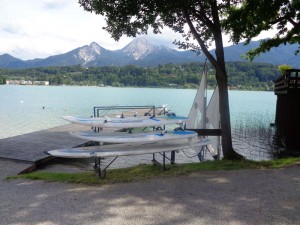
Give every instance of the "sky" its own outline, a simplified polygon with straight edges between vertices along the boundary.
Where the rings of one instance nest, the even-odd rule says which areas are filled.
[[[92,42],[96,42],[101,46],[109,50],[115,50],[123,48],[133,40],[133,38],[124,36],[117,42],[113,40],[110,36],[102,27],[106,25],[104,18],[99,15],[85,11],[80,6],[77,0],[0,0],[0,55],[7,53],[17,58],[24,60],[39,58],[45,58],[49,56],[68,52],[76,48],[88,45]],[[176,39],[180,39],[181,35],[173,33],[170,29],[164,28],[162,34],[156,35],[151,32],[145,38],[154,45],[164,45],[171,48],[178,48],[172,43]],[[226,41],[225,45],[229,44]]]

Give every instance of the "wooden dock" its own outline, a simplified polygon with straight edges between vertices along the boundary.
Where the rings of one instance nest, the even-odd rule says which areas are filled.
[[[276,114],[275,124],[279,132],[281,138],[286,150],[300,153],[300,116],[299,118],[300,110],[300,69],[290,69],[283,75],[278,78],[275,82],[275,94],[277,95]]]
[[[12,137],[0,139],[0,158],[28,163],[28,168],[19,172],[21,173],[33,171],[36,167],[43,163],[52,159],[52,157],[43,152],[46,151],[63,148],[70,148],[83,145],[88,141],[73,137],[68,133],[71,131],[80,131],[89,130],[92,128],[84,126],[73,124],[67,124],[69,125],[60,126],[49,129],[39,131],[35,132]]]
[[[46,154],[43,152],[51,150],[70,148],[81,146],[87,144],[86,140],[81,139],[71,136],[68,132],[83,131],[87,131],[91,130],[91,127],[75,124],[67,124],[69,125],[60,126],[49,129],[39,131],[21,135],[2,139],[0,139],[0,159],[19,161],[19,162],[28,163],[28,168],[19,173],[24,173],[33,171],[40,165],[54,158]],[[133,116],[134,114],[143,115],[147,113],[151,115],[162,115],[166,114],[166,107],[144,106],[103,106],[101,107],[94,107],[94,116],[99,117],[103,112],[105,113],[110,112],[108,116],[115,116],[121,114],[125,116]],[[105,132],[113,132],[117,129],[105,129]],[[116,114],[111,113],[115,110]]]

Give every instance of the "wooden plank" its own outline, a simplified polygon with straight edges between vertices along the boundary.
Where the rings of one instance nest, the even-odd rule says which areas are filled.
[[[7,159],[16,160],[33,163],[41,161],[49,156],[44,153],[44,151],[60,148],[68,148],[83,145],[86,141],[81,139],[75,138],[69,135],[69,131],[75,131],[87,129],[87,127],[71,124],[48,129],[17,136],[1,139],[0,140],[0,158]]]
[[[199,136],[221,136],[221,129],[186,129],[192,131],[197,132]]]

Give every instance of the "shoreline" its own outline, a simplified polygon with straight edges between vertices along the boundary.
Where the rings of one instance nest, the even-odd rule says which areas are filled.
[[[159,89],[169,89],[188,90],[197,90],[198,88],[198,86],[196,86],[192,88],[177,87],[161,86],[163,87],[155,86],[107,86],[87,85],[32,85],[14,84],[3,84],[3,86],[25,86],[44,87],[84,87],[103,88],[132,88]],[[267,92],[274,92],[274,90],[267,90],[257,89],[254,87],[250,89],[240,89],[235,86],[228,86],[228,90],[231,91],[240,91]],[[208,87],[208,90],[213,91],[214,89],[214,87]]]

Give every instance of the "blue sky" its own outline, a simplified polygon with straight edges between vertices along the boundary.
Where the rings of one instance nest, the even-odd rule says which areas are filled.
[[[94,41],[103,47],[110,50],[114,50],[123,48],[134,39],[125,36],[121,38],[119,42],[115,42],[106,31],[101,28],[105,25],[104,17],[84,11],[79,5],[77,0],[0,0],[0,55],[6,53],[10,54],[13,56],[24,60],[38,58],[45,58],[52,55],[64,53],[79,47],[89,44]],[[176,39],[182,38],[179,34],[174,34],[170,29],[164,29],[163,34],[155,35],[151,33],[146,37],[148,41],[156,45],[164,45],[173,48],[177,48],[171,43]]]

